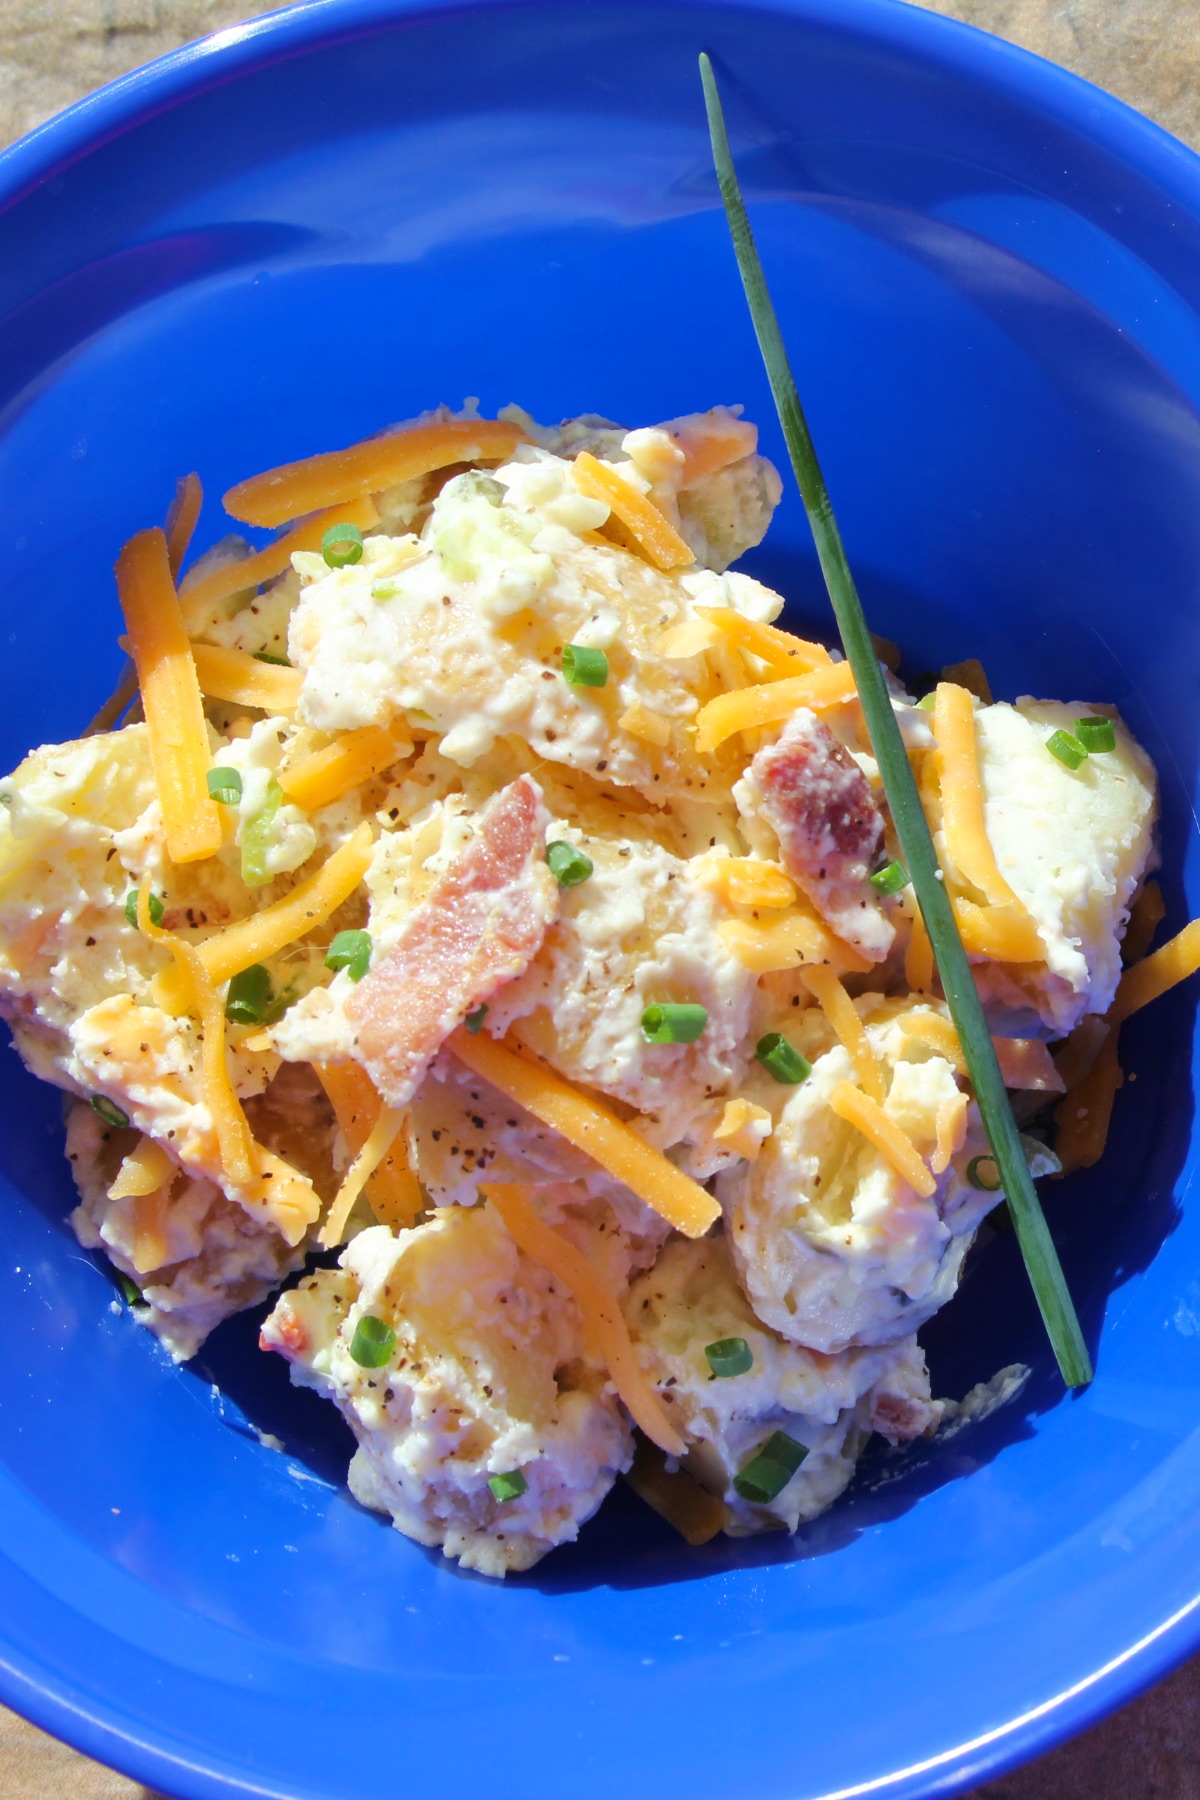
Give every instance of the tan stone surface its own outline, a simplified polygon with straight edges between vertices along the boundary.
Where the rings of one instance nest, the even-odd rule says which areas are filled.
[[[996,33],[1063,64],[1145,112],[1200,150],[1200,0],[928,0],[931,9]],[[193,38],[270,10],[235,0],[0,0],[0,144],[6,143],[101,84]],[[1121,1713],[1033,1765],[975,1791],[977,1800],[1200,1800],[1200,1665],[1197,1660]],[[0,1709],[0,1800],[155,1800],[144,1789],[76,1755]]]

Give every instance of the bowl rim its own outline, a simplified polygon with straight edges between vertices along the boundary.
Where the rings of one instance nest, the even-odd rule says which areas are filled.
[[[307,54],[324,40],[368,35],[398,19],[439,19],[448,14],[570,8],[580,0],[301,0],[214,32],[115,78],[0,150],[0,218],[61,171],[138,125],[232,77],[250,74],[263,63]],[[681,10],[768,15],[808,22],[912,52],[1015,100],[1098,145],[1200,217],[1200,155],[1137,109],[1064,67],[982,29],[904,0],[667,0]],[[1200,1648],[1200,1592],[1109,1661],[1012,1719],[901,1770],[823,1794],[819,1800],[862,1800],[874,1794],[900,1800],[959,1793],[1045,1754],[1151,1688]],[[286,1793],[210,1761],[207,1766],[185,1759],[93,1710],[64,1680],[0,1645],[0,1702],[84,1754],[150,1786],[198,1800],[228,1800],[232,1794],[288,1800]],[[605,0],[607,5],[634,11],[641,0]]]

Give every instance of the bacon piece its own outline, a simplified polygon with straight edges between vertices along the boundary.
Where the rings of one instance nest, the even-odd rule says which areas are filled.
[[[871,1401],[869,1425],[893,1445],[930,1433],[939,1421],[939,1411],[937,1406],[921,1398],[895,1392],[884,1391],[875,1393]]]
[[[361,983],[346,1008],[356,1035],[356,1055],[389,1107],[406,1106],[446,1037],[466,1016],[529,966],[558,910],[558,887],[545,862],[545,833],[548,817],[538,785],[523,775],[493,799],[480,818],[477,834],[411,915],[398,942]]]
[[[864,774],[825,724],[810,708],[799,708],[792,714],[777,741],[758,751],[736,794],[741,811],[764,818],[777,837],[785,870],[799,885],[833,932],[874,964],[886,958],[894,937],[894,929],[868,879],[883,842],[884,824]]]

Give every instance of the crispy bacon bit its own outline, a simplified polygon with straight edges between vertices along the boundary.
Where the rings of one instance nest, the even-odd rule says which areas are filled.
[[[883,842],[884,824],[864,774],[822,720],[808,708],[799,708],[789,719],[777,741],[758,752],[737,794],[741,811],[759,814],[776,834],[785,868],[833,931],[873,963],[885,960],[895,933],[868,879]]]
[[[282,1354],[295,1356],[303,1354],[309,1347],[309,1337],[306,1327],[284,1300],[280,1300],[260,1334],[259,1348],[266,1351],[275,1350]]]
[[[399,941],[364,979],[346,1008],[357,1035],[356,1054],[389,1107],[406,1105],[445,1038],[468,1015],[529,966],[558,910],[558,887],[545,862],[545,829],[549,819],[537,783],[524,775],[495,797],[480,819],[478,833],[412,914]]]
[[[869,1422],[872,1429],[878,1432],[894,1445],[929,1433],[938,1423],[940,1409],[926,1401],[896,1392],[875,1393],[872,1401]]]

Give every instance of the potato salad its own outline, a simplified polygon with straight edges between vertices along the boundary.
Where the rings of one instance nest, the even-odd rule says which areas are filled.
[[[468,404],[242,481],[223,498],[237,531],[188,562],[202,491],[189,476],[165,523],[131,539],[116,564],[129,677],[82,737],[33,750],[0,787],[0,1006],[27,1067],[64,1091],[78,1241],[111,1264],[135,1316],[182,1362],[229,1316],[269,1300],[259,1344],[340,1411],[355,1438],[350,1492],[410,1537],[488,1576],[524,1570],[577,1533],[622,1475],[690,1540],[797,1528],[837,1500],[874,1433],[893,1445],[936,1433],[947,1403],[933,1396],[917,1330],[953,1296],[979,1226],[1005,1199],[888,810],[850,669],[838,651],[779,627],[783,598],[731,566],[766,534],[782,485],[738,407],[627,429],[593,416],[545,429],[515,406],[488,420]],[[1119,1022],[1200,962],[1189,933],[1147,956],[1163,908],[1155,883],[1156,777],[1149,759],[1103,699],[993,698],[978,663],[906,679],[892,645],[876,645],[1035,1177],[1088,1165],[1100,1155],[1119,1081]]]

